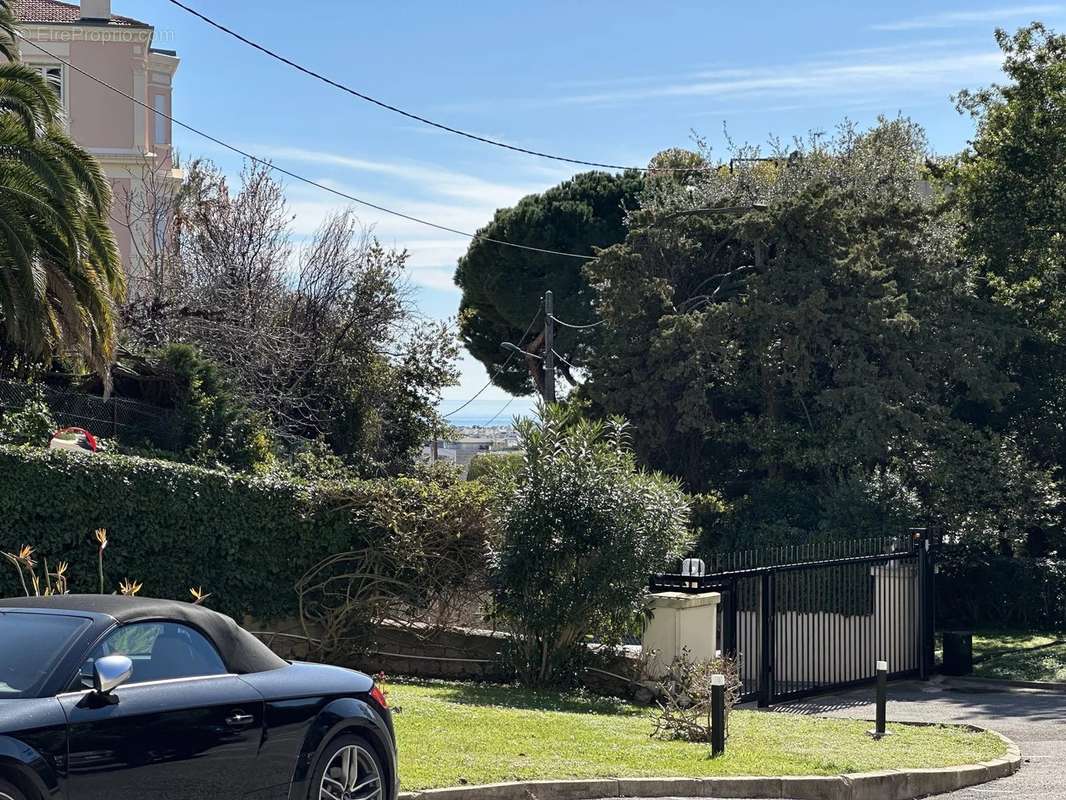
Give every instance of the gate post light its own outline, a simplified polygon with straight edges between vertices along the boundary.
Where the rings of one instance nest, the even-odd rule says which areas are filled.
[[[699,588],[699,581],[694,579],[702,578],[706,573],[706,564],[702,559],[694,558],[686,558],[682,563],[682,576],[688,578],[684,583],[685,588]]]
[[[711,757],[717,757],[724,754],[725,750],[725,674],[712,674],[711,679]]]
[[[888,667],[887,661],[877,661],[876,666],[876,707],[875,728],[867,732],[873,739],[878,740],[890,734],[886,730],[887,685]]]

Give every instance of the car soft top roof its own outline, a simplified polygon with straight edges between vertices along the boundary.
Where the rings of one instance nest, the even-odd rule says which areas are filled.
[[[0,600],[0,608],[22,608],[89,613],[109,616],[121,624],[160,620],[171,621],[189,625],[201,631],[214,643],[227,669],[234,674],[245,674],[272,670],[284,667],[287,663],[273,652],[261,641],[240,627],[230,617],[192,603],[115,595],[59,595],[50,597],[37,597]]]

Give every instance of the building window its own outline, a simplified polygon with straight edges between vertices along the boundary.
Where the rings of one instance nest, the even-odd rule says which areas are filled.
[[[166,99],[165,95],[159,94],[154,96],[154,106],[155,110],[154,121],[154,144],[169,144],[169,140],[167,134],[167,120],[164,115],[166,112]]]
[[[38,71],[55,92],[58,98],[62,101],[64,98],[63,71],[61,66],[55,65],[33,65],[33,68]]]

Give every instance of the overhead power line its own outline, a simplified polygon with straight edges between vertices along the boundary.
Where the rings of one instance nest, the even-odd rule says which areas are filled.
[[[471,239],[538,253],[592,261],[595,256],[572,253],[505,241],[449,227],[377,204],[339,190],[279,166],[268,160],[255,155],[150,106],[145,102],[53,53],[19,33],[18,37],[35,49],[98,84],[178,126],[266,168],[308,185],[363,206],[406,220]]]
[[[574,365],[562,356],[558,351],[553,349],[552,353],[553,352],[556,358],[562,362],[566,366],[570,369],[575,371],[580,369]]]
[[[178,0],[168,1],[211,26],[250,47],[304,74],[362,100],[399,115],[437,129],[488,145],[536,157],[573,164],[615,170],[635,170],[644,172],[651,171],[648,167],[629,166],[578,159],[530,149],[482,136],[432,120],[368,95],[317,71],[301,64],[255,41]],[[707,168],[668,168],[660,171],[678,171],[691,172]]]
[[[515,352],[511,352],[503,364],[498,367],[486,383],[469,399],[460,406],[447,414],[442,415],[442,418],[447,419],[467,407],[472,403],[485,391],[491,386],[493,381],[497,377],[507,368],[514,357]],[[519,341],[524,341],[531,331],[539,318],[542,310],[542,306],[538,306],[537,311]],[[502,411],[495,416],[499,416]]]
[[[606,319],[591,324],[581,325],[564,322],[553,315],[552,319],[555,323],[567,328],[578,330],[583,330],[595,328],[606,323]]]
[[[483,427],[491,427],[494,422],[509,408],[516,398],[513,395],[505,404]]]

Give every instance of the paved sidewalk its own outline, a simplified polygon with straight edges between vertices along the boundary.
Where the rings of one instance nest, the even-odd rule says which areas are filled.
[[[993,729],[1009,737],[1019,745],[1023,758],[1022,771],[1009,778],[942,796],[944,800],[1066,800],[1066,693],[1022,690],[1003,691],[977,687],[916,682],[889,685],[888,720],[969,723]],[[872,689],[862,689],[782,705],[774,709],[779,712],[863,718],[873,719]]]

